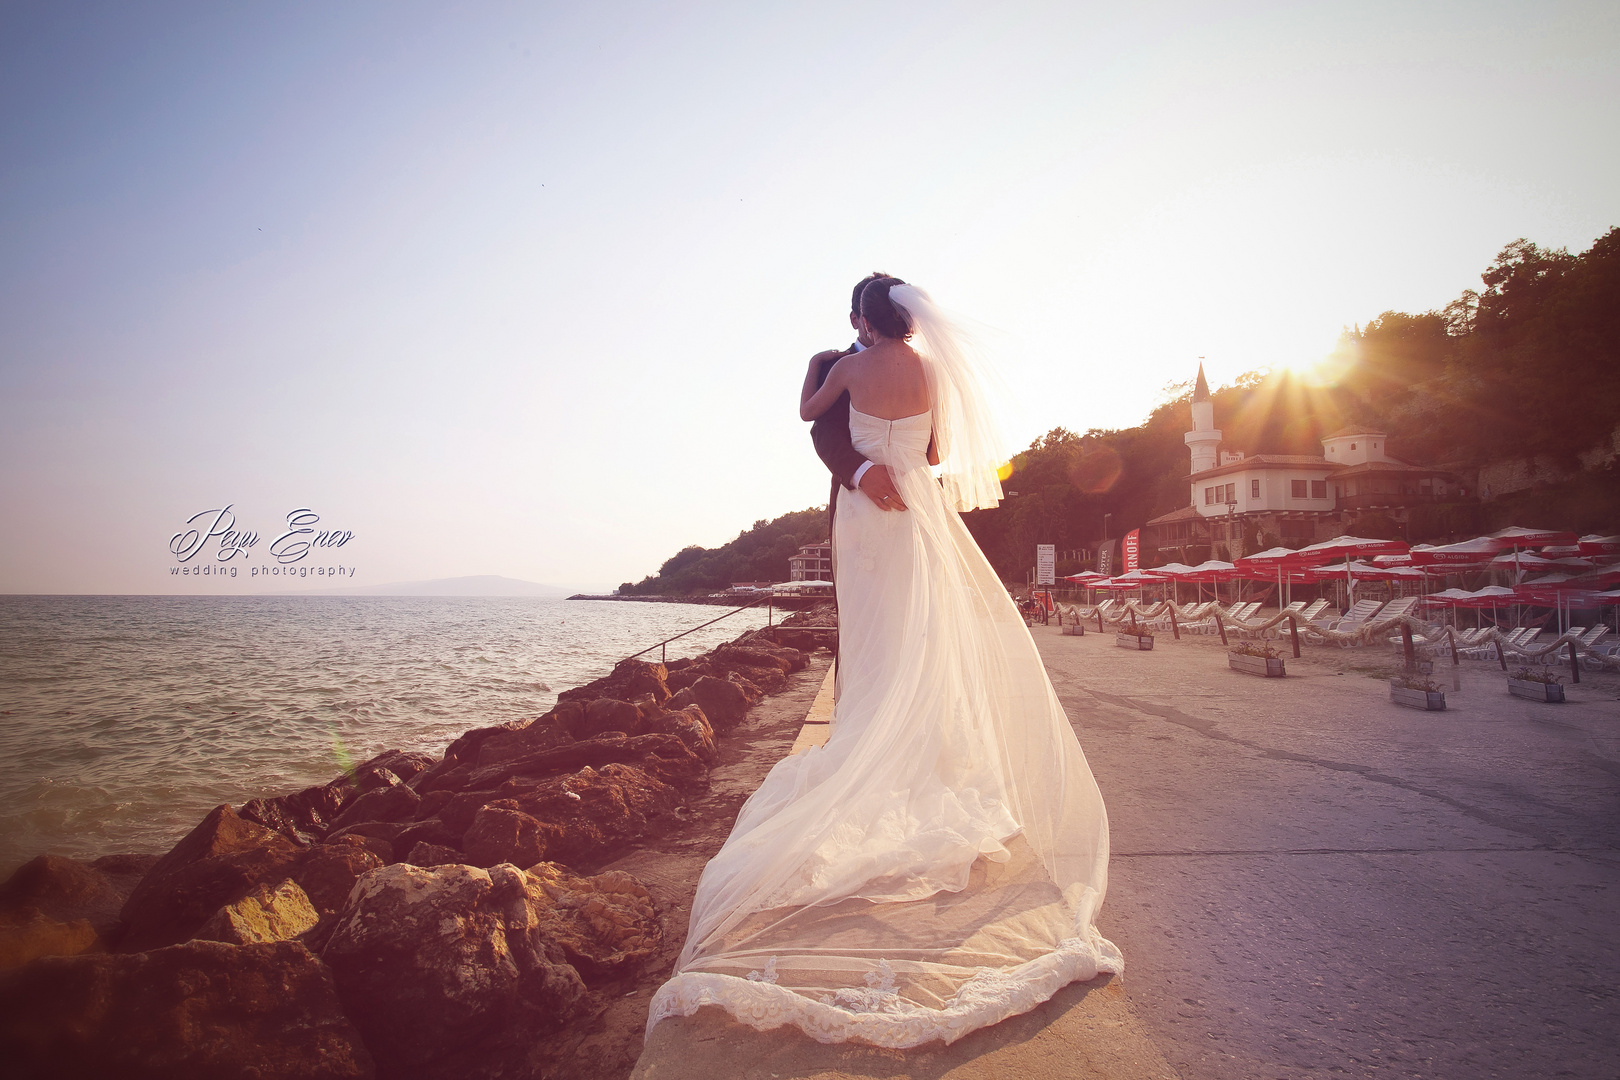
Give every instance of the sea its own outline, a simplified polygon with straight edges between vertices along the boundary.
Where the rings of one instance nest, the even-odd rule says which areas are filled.
[[[541,715],[561,692],[603,675],[620,659],[726,612],[725,608],[699,605],[522,597],[0,596],[0,880],[42,851],[86,859],[117,852],[165,852],[215,805],[288,793],[333,779],[345,766],[390,748],[437,753],[467,729]],[[694,655],[766,622],[766,611],[751,608],[667,645],[669,660]]]

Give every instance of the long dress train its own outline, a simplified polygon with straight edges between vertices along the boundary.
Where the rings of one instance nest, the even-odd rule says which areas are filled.
[[[712,1003],[758,1029],[792,1023],[822,1042],[856,1039],[893,1048],[946,1040],[1034,1007],[1070,982],[1124,969],[1121,955],[1093,925],[1106,888],[1108,829],[1102,797],[1023,620],[927,465],[930,413],[889,421],[851,409],[851,433],[861,454],[892,469],[907,512],[884,512],[858,492],[840,491],[833,542],[840,626],[840,692],[828,744],[779,761],[740,812],[729,839],[702,874],[677,971],[652,999],[648,1026]]]

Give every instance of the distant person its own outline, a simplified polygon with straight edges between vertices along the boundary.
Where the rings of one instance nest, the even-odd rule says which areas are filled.
[[[802,420],[844,411],[854,451],[891,479],[896,493],[887,500],[840,486],[833,532],[843,684],[828,742],[780,761],[742,808],[727,842],[704,870],[694,898],[687,938],[673,975],[652,998],[648,1025],[713,1004],[760,1030],[791,1023],[823,1043],[856,1039],[891,1048],[948,1040],[1038,1006],[1067,983],[1122,969],[1120,953],[1094,926],[1106,888],[1109,825],[1100,792],[1018,608],[963,523],[959,512],[998,504],[1005,448],[983,391],[985,374],[960,334],[923,291],[889,276],[865,283],[855,327],[869,348],[841,356],[828,371],[819,357],[810,362],[800,400]]]

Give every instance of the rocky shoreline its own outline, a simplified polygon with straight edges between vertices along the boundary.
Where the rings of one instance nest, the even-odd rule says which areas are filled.
[[[630,1032],[609,1033],[620,1043],[613,1054],[581,1047],[622,999],[640,994],[667,974],[666,934],[681,935],[692,872],[659,870],[660,844],[709,850],[721,840],[749,783],[710,784],[739,751],[728,739],[761,700],[798,686],[814,652],[836,648],[835,617],[825,605],[739,637],[703,656],[664,664],[625,660],[604,678],[563,693],[554,709],[531,720],[469,730],[438,756],[386,750],[329,783],[289,795],[218,807],[164,856],[114,855],[87,862],[42,854],[0,885],[0,1055],[13,1076],[535,1077],[625,1074]]]
[[[582,600],[688,604],[731,607],[742,607],[738,597],[728,596],[692,595],[684,596],[649,594],[576,594],[565,598],[569,600]],[[828,604],[826,598],[784,595],[771,598],[771,603],[774,608],[781,610],[812,611]]]

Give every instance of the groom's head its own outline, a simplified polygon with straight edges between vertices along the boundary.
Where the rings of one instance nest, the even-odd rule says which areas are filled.
[[[866,333],[860,322],[862,293],[868,284],[874,281],[889,276],[881,272],[873,272],[855,285],[852,293],[850,319],[851,326],[856,330],[857,340],[862,346],[870,347],[874,342],[867,339]]]

